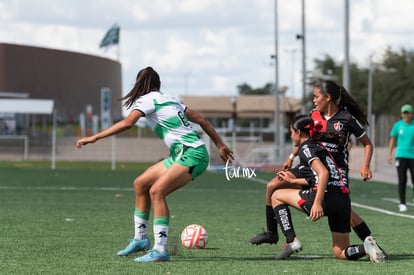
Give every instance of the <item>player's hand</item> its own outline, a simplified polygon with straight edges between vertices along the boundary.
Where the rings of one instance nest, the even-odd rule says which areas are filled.
[[[85,145],[89,143],[94,143],[97,139],[93,136],[89,137],[85,137],[81,139],[78,140],[76,144],[77,148],[80,148]]]
[[[280,181],[284,181],[288,183],[292,183],[290,182],[295,178],[291,177],[291,174],[286,172],[287,171],[280,171],[277,173],[277,177],[278,177]]]
[[[363,181],[370,180],[372,177],[372,173],[370,169],[368,168],[361,168],[360,172],[361,178],[362,176]]]
[[[224,162],[227,162],[228,160],[233,161],[234,159],[234,155],[233,151],[229,149],[226,145],[225,145],[218,148],[219,154],[221,158]]]
[[[314,204],[311,209],[309,217],[310,217],[312,221],[316,221],[324,216],[324,214],[322,206],[319,204]]]

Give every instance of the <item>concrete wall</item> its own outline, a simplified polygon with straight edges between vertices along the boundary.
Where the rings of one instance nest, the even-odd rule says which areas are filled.
[[[169,153],[162,141],[157,138],[142,138],[116,137],[115,142],[115,155],[116,161],[123,162],[155,162],[166,157]],[[93,144],[90,144],[79,149],[75,145],[78,137],[57,137],[56,161],[111,161],[112,151],[112,138],[107,138],[99,141]],[[20,140],[0,140],[0,160],[10,160],[19,161],[23,160],[24,152],[23,142]],[[30,144],[28,151],[28,156],[27,160],[51,160],[51,148],[50,144]]]
[[[77,120],[80,113],[85,112],[86,104],[92,104],[94,114],[100,114],[100,96],[102,87],[107,87],[111,89],[112,119],[119,119],[122,115],[121,102],[116,100],[122,95],[122,80],[121,65],[118,61],[80,53],[35,47],[0,43],[0,92],[28,93],[30,98],[49,99],[55,99],[55,107],[62,121]]]

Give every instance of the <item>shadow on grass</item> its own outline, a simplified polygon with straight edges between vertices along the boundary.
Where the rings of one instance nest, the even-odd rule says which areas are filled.
[[[256,257],[244,257],[210,256],[204,257],[199,255],[196,257],[180,256],[174,257],[174,262],[181,262],[179,261],[186,262],[196,261],[213,262],[227,262],[225,261],[232,262],[247,262],[251,261],[255,262],[260,261],[300,261],[304,260],[308,261],[314,259],[321,259],[332,258],[332,255],[295,255],[283,260],[275,260],[275,256],[269,257],[270,256]]]
[[[309,255],[297,254],[283,260],[275,260],[274,256],[266,255],[262,257],[253,256],[255,257],[248,257],[226,256],[203,256],[199,254],[197,256],[181,255],[172,255],[172,262],[198,262],[202,261],[207,262],[246,262],[269,261],[304,261],[326,259],[334,259],[334,256],[331,254]],[[385,262],[403,261],[410,260],[414,260],[414,254],[390,254]],[[130,259],[134,257],[142,256],[145,253],[135,253],[132,255],[119,257],[119,258]],[[202,250],[221,250],[218,248],[206,248]],[[357,261],[363,261],[368,259],[364,258]]]
[[[388,254],[387,260],[390,261],[397,261],[410,260],[414,260],[414,254]]]

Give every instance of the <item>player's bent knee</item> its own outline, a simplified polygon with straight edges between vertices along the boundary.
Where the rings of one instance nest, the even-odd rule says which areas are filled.
[[[160,188],[157,188],[153,186],[154,187],[150,188],[149,193],[152,201],[163,199],[165,199],[166,196],[165,195]]]
[[[148,188],[146,184],[141,180],[139,180],[138,178],[134,180],[133,185],[135,192],[138,193],[146,191],[148,191]]]
[[[275,179],[271,181],[267,184],[266,188],[266,192],[270,195],[269,196],[277,189],[278,189],[279,185],[280,185],[280,181]]]

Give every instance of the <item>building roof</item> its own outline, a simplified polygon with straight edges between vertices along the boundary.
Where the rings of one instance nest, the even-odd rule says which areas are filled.
[[[18,113],[23,114],[21,113],[28,114],[52,114],[54,107],[54,100],[46,99],[0,99],[0,113]]]
[[[267,118],[273,117],[275,108],[275,97],[272,95],[244,95],[235,97],[229,96],[182,96],[181,99],[184,104],[208,117],[213,117],[230,118],[235,106],[237,117],[246,117],[250,118],[269,117]],[[296,112],[301,110],[301,100],[296,98],[291,98],[280,96],[279,99],[279,112]],[[233,102],[235,105],[233,108]]]
[[[202,114],[209,117],[219,117],[223,118],[227,117],[231,117],[233,110],[232,102],[233,98],[232,96],[181,96],[181,100],[184,104]]]
[[[272,95],[244,95],[237,97],[237,103],[236,107],[237,111],[237,115],[240,117],[248,117],[252,118],[257,117],[273,117],[275,108],[275,97]],[[279,112],[283,113],[290,112],[296,112],[300,110],[301,106],[301,99],[289,98],[280,95],[279,100]]]
[[[11,92],[6,92],[2,91],[1,93],[0,91],[0,98],[28,98],[29,96],[29,94],[27,93]]]

